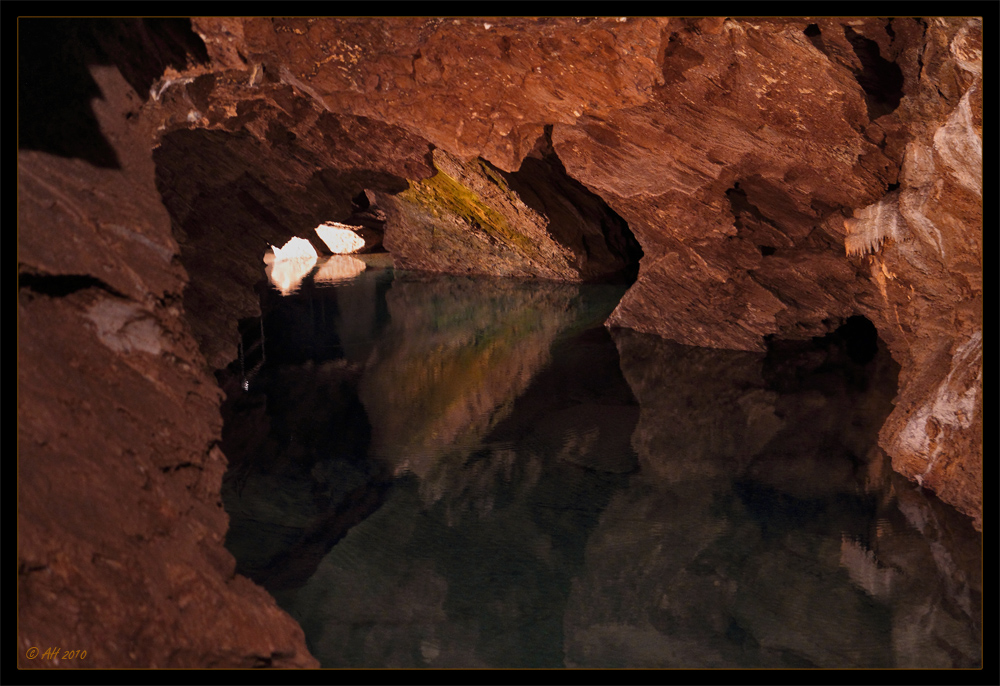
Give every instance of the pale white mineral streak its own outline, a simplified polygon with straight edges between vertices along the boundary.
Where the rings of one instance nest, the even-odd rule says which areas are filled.
[[[969,428],[972,423],[982,379],[982,331],[976,331],[972,336],[958,347],[953,355],[951,367],[947,375],[937,387],[932,397],[912,415],[899,437],[900,443],[913,452],[925,458],[928,462],[924,473],[915,477],[921,485],[924,477],[928,475],[943,452],[942,434],[946,428],[953,430]]]
[[[845,237],[845,247],[848,255],[864,255],[877,252],[885,241],[889,239],[900,242],[909,238],[909,229],[899,210],[899,191],[893,191],[877,202],[856,212],[855,217],[847,219],[844,223],[847,233]]]

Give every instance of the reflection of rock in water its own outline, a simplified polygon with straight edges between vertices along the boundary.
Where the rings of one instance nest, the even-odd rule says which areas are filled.
[[[475,470],[460,494],[445,493],[441,499],[429,505],[413,475],[398,481],[385,505],[347,535],[321,562],[313,579],[300,589],[275,596],[303,626],[311,649],[325,667],[370,666],[411,667],[558,667],[563,665],[563,617],[571,578],[578,573],[587,536],[614,488],[621,485],[621,477],[579,469],[565,462],[526,454],[508,454],[509,480],[495,479],[491,469]],[[473,511],[452,505],[489,499],[493,507]],[[474,464],[497,459],[491,455]]]
[[[498,411],[474,429],[472,445],[451,451],[446,447],[425,476],[407,475],[396,483],[383,506],[339,543],[321,563],[314,578],[301,589],[275,595],[305,629],[311,650],[325,666],[460,667],[558,667],[563,665],[563,618],[571,579],[579,573],[587,538],[612,493],[625,482],[620,473],[635,470],[635,457],[628,444],[639,411],[618,367],[615,347],[600,323],[616,301],[588,293],[570,307],[573,319],[562,335],[547,334],[552,360],[536,370],[510,411],[501,420]],[[439,343],[459,338],[459,318],[449,313],[451,325],[424,334]],[[529,300],[529,304],[556,305],[556,316],[545,309],[536,315],[549,322],[565,315],[569,300]],[[449,291],[435,286],[431,292],[446,298]],[[493,352],[489,359],[502,359],[507,353]],[[455,353],[442,344],[446,360]],[[473,319],[473,332],[484,323]],[[411,284],[415,298],[421,284]]]
[[[616,330],[614,334],[621,358],[621,368],[642,408],[633,443],[643,470],[655,474],[666,482],[680,482],[688,479],[721,476],[727,479],[739,471],[781,426],[782,422],[774,414],[774,394],[766,390],[761,368],[763,354],[690,347],[628,330]]]
[[[574,285],[436,276],[429,283],[397,277],[387,298],[391,319],[388,332],[369,361],[359,392],[373,424],[373,455],[390,463],[397,472],[409,471],[427,478],[442,455],[457,454],[463,458],[471,453],[490,429],[510,411],[513,401],[525,390],[535,373],[548,362],[550,346],[560,332],[582,314],[575,300],[580,288]]]
[[[320,361],[345,358],[353,364],[364,364],[387,317],[385,311],[385,293],[392,279],[392,271],[369,265],[348,283],[332,287],[309,278],[298,292],[283,297],[272,289],[262,289],[261,300],[268,357],[276,364],[300,364],[309,360]],[[352,260],[365,267],[365,262],[352,256],[334,256],[331,261]]]
[[[231,463],[221,491],[231,520],[226,544],[238,561],[238,570],[271,590],[299,586],[311,576],[320,560],[349,529],[380,505],[385,486],[377,468],[365,459],[371,433],[356,394],[357,373],[343,361],[266,367],[248,394],[232,387],[223,409],[226,418],[222,446]]]
[[[891,570],[899,572],[891,576],[887,591],[894,606],[892,640],[897,667],[976,667],[981,665],[982,599],[982,535],[973,530],[968,519],[927,492],[921,490],[895,472],[887,472],[895,498],[885,509],[870,542],[872,555],[881,573]]]
[[[238,460],[224,492],[237,509],[229,547],[247,547],[241,561],[305,627],[311,649],[325,666],[922,667],[976,666],[980,658],[978,542],[966,522],[894,475],[876,446],[878,428],[891,406],[896,367],[882,355],[861,359],[840,341],[775,343],[767,354],[689,348],[638,333],[592,328],[611,309],[576,286],[411,276],[392,285],[368,271],[324,302],[290,296],[267,349],[291,354],[295,362],[271,373],[268,401],[247,393],[241,431],[272,429],[259,450],[243,450],[257,471],[243,482]],[[227,454],[238,455],[239,435],[227,424]],[[317,352],[341,357],[316,364],[299,359]],[[334,435],[342,447],[327,460]],[[385,480],[405,472],[390,489]]]
[[[316,283],[331,284],[348,283],[366,269],[366,264],[362,260],[346,255],[333,255],[321,262],[319,268],[313,278]]]
[[[436,571],[433,556],[438,550],[415,550],[412,541],[415,530],[427,517],[413,515],[421,508],[416,490],[405,483],[393,490],[393,497],[359,527],[355,528],[323,559],[310,582],[301,590],[274,593],[279,602],[303,627],[312,653],[320,656],[323,667],[387,666],[392,667],[452,666],[481,667],[489,666],[476,658],[477,629],[466,622],[450,621],[444,608],[449,582]]]
[[[643,408],[634,438],[642,472],[613,497],[588,543],[585,569],[574,582],[565,618],[566,665],[584,666],[691,667],[736,666],[793,667],[960,667],[977,665],[979,628],[974,616],[981,584],[975,576],[977,539],[966,521],[962,532],[928,524],[929,538],[923,538],[912,521],[928,522],[937,505],[911,487],[893,497],[889,481],[896,480],[876,446],[878,428],[891,408],[895,369],[882,357],[852,368],[837,344],[792,346],[781,360],[725,351],[688,348],[631,332],[616,332],[623,371]]]
[[[275,261],[265,267],[265,273],[272,285],[284,295],[288,295],[298,290],[303,280],[312,270],[316,263],[316,257],[311,258]]]

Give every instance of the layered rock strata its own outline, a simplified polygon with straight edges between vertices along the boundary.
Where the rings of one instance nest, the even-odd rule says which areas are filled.
[[[218,448],[221,394],[192,335],[180,298],[188,276],[176,260],[178,248],[169,216],[156,192],[150,128],[134,115],[140,99],[117,68],[105,65],[80,43],[65,42],[61,58],[90,65],[80,73],[102,97],[93,101],[93,122],[104,141],[87,150],[85,138],[70,152],[21,149],[18,156],[18,667],[317,667],[306,649],[302,630],[264,590],[234,573],[235,561],[222,545],[228,521],[218,494],[227,459]],[[38,656],[57,645],[61,656],[43,660]],[[39,40],[38,31],[26,31],[22,39]],[[68,27],[52,24],[57,38]],[[69,651],[84,656],[59,660]]]
[[[978,520],[981,507],[981,250],[982,24],[978,18],[747,19],[586,18],[401,19],[304,19],[194,20],[213,63],[242,73],[246,85],[273,79],[324,110],[384,122],[425,140],[454,158],[452,180],[470,165],[512,173],[524,170],[546,138],[561,166],[625,220],[644,251],[638,280],[609,322],[613,325],[650,332],[687,344],[762,351],[766,337],[805,338],[829,332],[852,314],[869,317],[903,368],[898,403],[881,437],[899,472],[920,481]],[[567,277],[558,252],[531,247],[538,257],[513,265],[498,254],[524,252],[530,242],[520,232],[489,231],[490,221],[467,221],[455,240],[429,241],[414,227],[441,226],[440,221],[397,212],[394,244],[416,267],[450,271]],[[434,195],[410,184],[410,199]],[[249,97],[229,89],[219,102]],[[489,195],[473,185],[473,199]],[[499,209],[505,219],[518,213]]]

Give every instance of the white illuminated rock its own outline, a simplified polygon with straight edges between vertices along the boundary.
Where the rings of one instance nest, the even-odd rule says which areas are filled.
[[[272,245],[271,247],[274,254],[274,262],[286,260],[307,260],[311,259],[315,262],[318,256],[316,250],[308,240],[297,237],[293,237],[281,248]]]
[[[314,229],[333,254],[347,254],[356,252],[365,246],[365,240],[354,231],[354,227],[334,222],[327,222]]]
[[[281,248],[272,245],[273,257],[269,260],[266,254],[264,260],[268,265],[265,270],[270,281],[284,296],[297,290],[303,280],[312,270],[317,263],[318,254],[311,244],[305,239],[295,237],[290,240]]]

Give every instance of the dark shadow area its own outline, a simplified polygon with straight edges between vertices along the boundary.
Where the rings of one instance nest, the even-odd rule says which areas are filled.
[[[814,23],[807,26],[803,33],[817,49],[825,54],[828,54],[822,38],[822,34],[821,30],[817,24]]]
[[[372,207],[372,191],[394,194],[404,191],[409,187],[406,179],[383,172],[364,169],[345,171],[326,169],[316,174],[310,184],[311,188],[321,189],[337,202],[337,216],[342,217],[346,223],[355,224],[355,215],[365,215]],[[384,216],[381,222],[384,228]],[[376,224],[368,228],[377,228]]]
[[[18,289],[27,289],[38,294],[56,297],[63,297],[75,292],[91,288],[98,288],[118,297],[125,297],[99,278],[88,275],[47,275],[23,272],[18,274]]]
[[[141,98],[148,98],[150,88],[168,66],[181,70],[195,62],[209,59],[204,44],[192,30],[189,19],[70,19],[24,18],[18,20],[18,98],[19,148],[37,150],[60,156],[83,159],[98,167],[119,169],[120,165],[117,155],[103,135],[91,107],[91,100],[103,97],[88,69],[89,64],[115,65]]]
[[[355,315],[353,326],[344,324],[345,313],[358,305],[353,297],[338,297],[336,291],[308,285],[294,295],[284,297],[262,288],[262,317],[241,321],[240,359],[216,374],[227,396],[221,409],[224,420],[222,448],[230,461],[221,492],[231,519],[226,544],[237,559],[237,570],[271,591],[300,587],[313,575],[319,562],[349,530],[381,507],[392,479],[385,467],[367,458],[372,434],[367,413],[358,396],[359,364],[364,358],[364,347],[351,346],[358,338],[373,338],[385,323],[384,301],[389,279],[375,276],[364,285],[365,299],[383,302],[366,324]]]
[[[549,219],[548,230],[557,241],[577,254],[585,279],[632,283],[637,276],[642,249],[629,228],[626,221],[580,182],[570,177],[551,144],[551,126],[547,126],[532,153],[527,156],[517,172],[509,173],[497,169],[483,162],[494,174],[499,174],[526,205]]]
[[[749,200],[746,190],[737,182],[734,187],[726,191],[726,196],[729,201],[730,207],[734,217],[734,225],[737,230],[737,235],[755,244],[765,257],[774,254],[779,247],[789,247],[793,244],[786,235],[776,226],[774,221],[763,214],[760,209]]]
[[[849,359],[854,363],[860,365],[866,365],[872,361],[880,350],[878,333],[876,327],[866,317],[859,315],[848,317],[848,320],[830,335],[830,341],[843,341]]]
[[[874,120],[895,110],[903,97],[903,76],[900,67],[880,56],[880,51],[877,43],[857,33],[849,26],[844,27],[845,36],[851,44],[855,53],[862,63],[862,70],[855,73],[858,82],[864,91],[869,119]]]
[[[353,363],[363,363],[372,341],[378,336],[389,320],[386,297],[393,283],[388,274],[381,276],[370,273],[358,279],[353,289],[339,291],[352,293],[354,297],[337,297],[336,292],[307,278],[296,293],[284,297],[262,281],[257,287],[263,313],[261,331],[266,333],[265,349],[275,363],[297,365],[311,362],[320,364],[350,357]],[[243,341],[252,341],[256,333],[252,323],[262,321],[256,318],[249,321]]]
[[[236,570],[270,590],[300,587],[314,572],[321,559],[350,529],[380,507],[390,480],[382,468],[366,459],[371,429],[364,409],[357,398],[357,372],[345,364],[311,362],[300,365],[264,365],[245,390],[239,387],[240,373],[230,373],[223,381],[228,396],[221,409],[225,420],[221,446],[230,462],[223,484],[223,500],[231,517],[226,543],[238,561]],[[282,519],[266,515],[269,508],[284,507]]]
[[[704,56],[688,46],[683,44],[681,32],[672,32],[661,50],[661,68],[665,86],[687,80],[683,72],[704,62]]]
[[[91,100],[103,96],[87,68],[89,64],[108,64],[107,58],[100,54],[92,33],[93,22],[85,20],[49,19],[19,19],[18,24],[18,104],[19,148],[36,150],[63,157],[82,159],[97,167],[121,169],[117,154],[104,137],[90,105]]]
[[[856,315],[848,318],[830,334],[803,341],[773,339],[768,342],[768,355],[765,362],[765,375],[782,392],[792,390],[802,383],[814,388],[823,388],[825,383],[839,384],[845,382],[858,391],[865,391],[871,388],[887,388],[891,398],[895,393],[899,368],[880,339],[875,326],[864,316]]]
[[[355,226],[360,226],[372,232],[376,238],[376,249],[385,251],[382,246],[387,218],[385,212],[377,206],[377,196],[372,190],[366,189],[352,199],[352,214],[346,223]],[[368,237],[360,232],[366,241],[366,249],[370,243]]]
[[[181,71],[197,63],[207,63],[209,59],[207,50],[201,38],[192,28],[190,18],[147,18],[141,19],[89,20],[96,27],[94,32],[102,51],[119,69],[125,79],[142,99],[149,97],[151,87],[161,78],[168,67]]]

